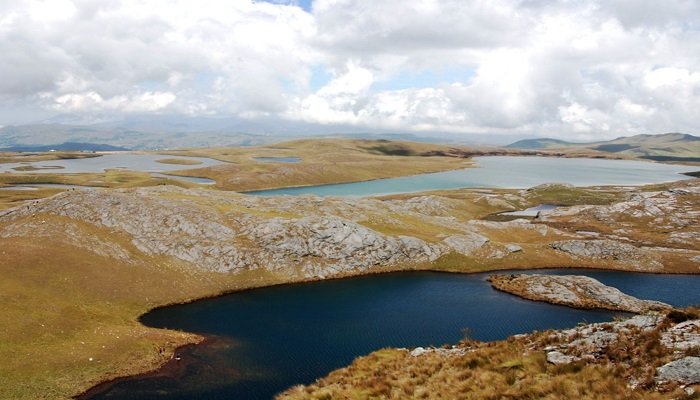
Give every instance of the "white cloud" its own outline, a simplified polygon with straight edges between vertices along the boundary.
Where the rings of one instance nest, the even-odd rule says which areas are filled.
[[[524,133],[575,138],[603,138],[626,134],[698,130],[700,117],[700,4],[692,0],[613,0],[555,1],[523,0],[374,0],[314,0],[310,14],[291,1],[211,0],[203,3],[186,0],[28,0],[0,4],[0,124],[12,123],[12,110],[34,109],[38,112],[178,113],[190,115],[214,115],[327,124],[351,124],[363,129],[426,130],[457,132]],[[474,72],[439,85],[412,87],[401,76],[440,74],[447,69],[469,70]],[[318,67],[330,71],[330,80],[311,90],[311,77]]]

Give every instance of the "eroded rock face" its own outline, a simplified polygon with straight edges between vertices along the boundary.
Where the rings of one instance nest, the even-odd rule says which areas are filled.
[[[658,368],[657,369],[657,382],[672,381],[684,384],[693,384],[700,383],[700,357],[687,356],[681,359],[670,362]]]
[[[605,285],[595,279],[586,276],[566,275],[518,274],[492,275],[489,279],[492,285],[496,288],[528,299],[541,301],[581,308],[600,308],[612,310],[640,313],[670,309],[670,305],[655,301],[641,300],[622,292],[616,288]]]

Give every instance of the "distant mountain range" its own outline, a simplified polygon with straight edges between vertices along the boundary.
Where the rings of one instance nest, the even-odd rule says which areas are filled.
[[[134,116],[126,118],[111,119],[103,115],[62,115],[33,124],[0,127],[0,147],[21,147],[31,148],[41,146],[55,147],[63,142],[80,143],[102,143],[114,146],[135,149],[167,149],[197,147],[252,146],[306,137],[342,137],[420,141],[436,143],[466,144],[464,137],[438,133],[422,133],[418,134],[376,130],[363,132],[352,126],[338,125],[318,126],[302,122],[282,121],[259,121],[230,118],[167,116]],[[473,134],[467,141],[479,142],[483,137]]]
[[[564,150],[570,149],[581,150],[585,149],[618,154],[647,159],[662,161],[700,161],[700,137],[681,133],[668,133],[655,135],[638,135],[627,137],[622,137],[608,141],[585,143],[574,143],[550,138],[528,139],[515,142],[504,147],[519,149]]]
[[[128,148],[106,144],[83,143],[79,142],[66,142],[55,145],[23,145],[0,148],[0,151],[17,152],[46,152],[54,150],[57,151],[128,151]]]
[[[142,127],[134,129],[126,126],[92,125],[67,125],[55,123],[14,126],[7,126],[0,129],[0,147],[15,148],[28,148],[47,147],[54,149],[62,143],[102,143],[120,148],[139,149],[159,149],[192,147],[235,146],[257,145],[270,143],[274,138],[262,135],[254,135],[223,130],[201,131],[179,129],[175,127],[158,129],[149,129]]]

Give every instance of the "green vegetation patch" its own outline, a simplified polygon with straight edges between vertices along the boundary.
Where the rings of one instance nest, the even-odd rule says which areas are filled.
[[[202,162],[198,160],[194,159],[176,158],[163,158],[165,159],[160,159],[156,160],[156,162],[164,164],[181,165],[197,165],[202,164]]]

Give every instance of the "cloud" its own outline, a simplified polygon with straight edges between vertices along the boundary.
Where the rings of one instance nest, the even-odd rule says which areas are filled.
[[[628,134],[696,130],[700,123],[700,6],[696,1],[608,0],[566,1],[514,0],[402,0],[315,0],[311,3],[291,1],[213,0],[201,3],[184,0],[42,0],[0,3],[0,55],[0,124],[12,123],[18,109],[25,120],[31,108],[40,116],[50,112],[131,114],[151,113],[228,116],[253,120],[285,121],[327,125],[354,125],[360,130],[428,131],[544,135],[583,140],[605,138]],[[410,81],[417,75],[425,85]]]

